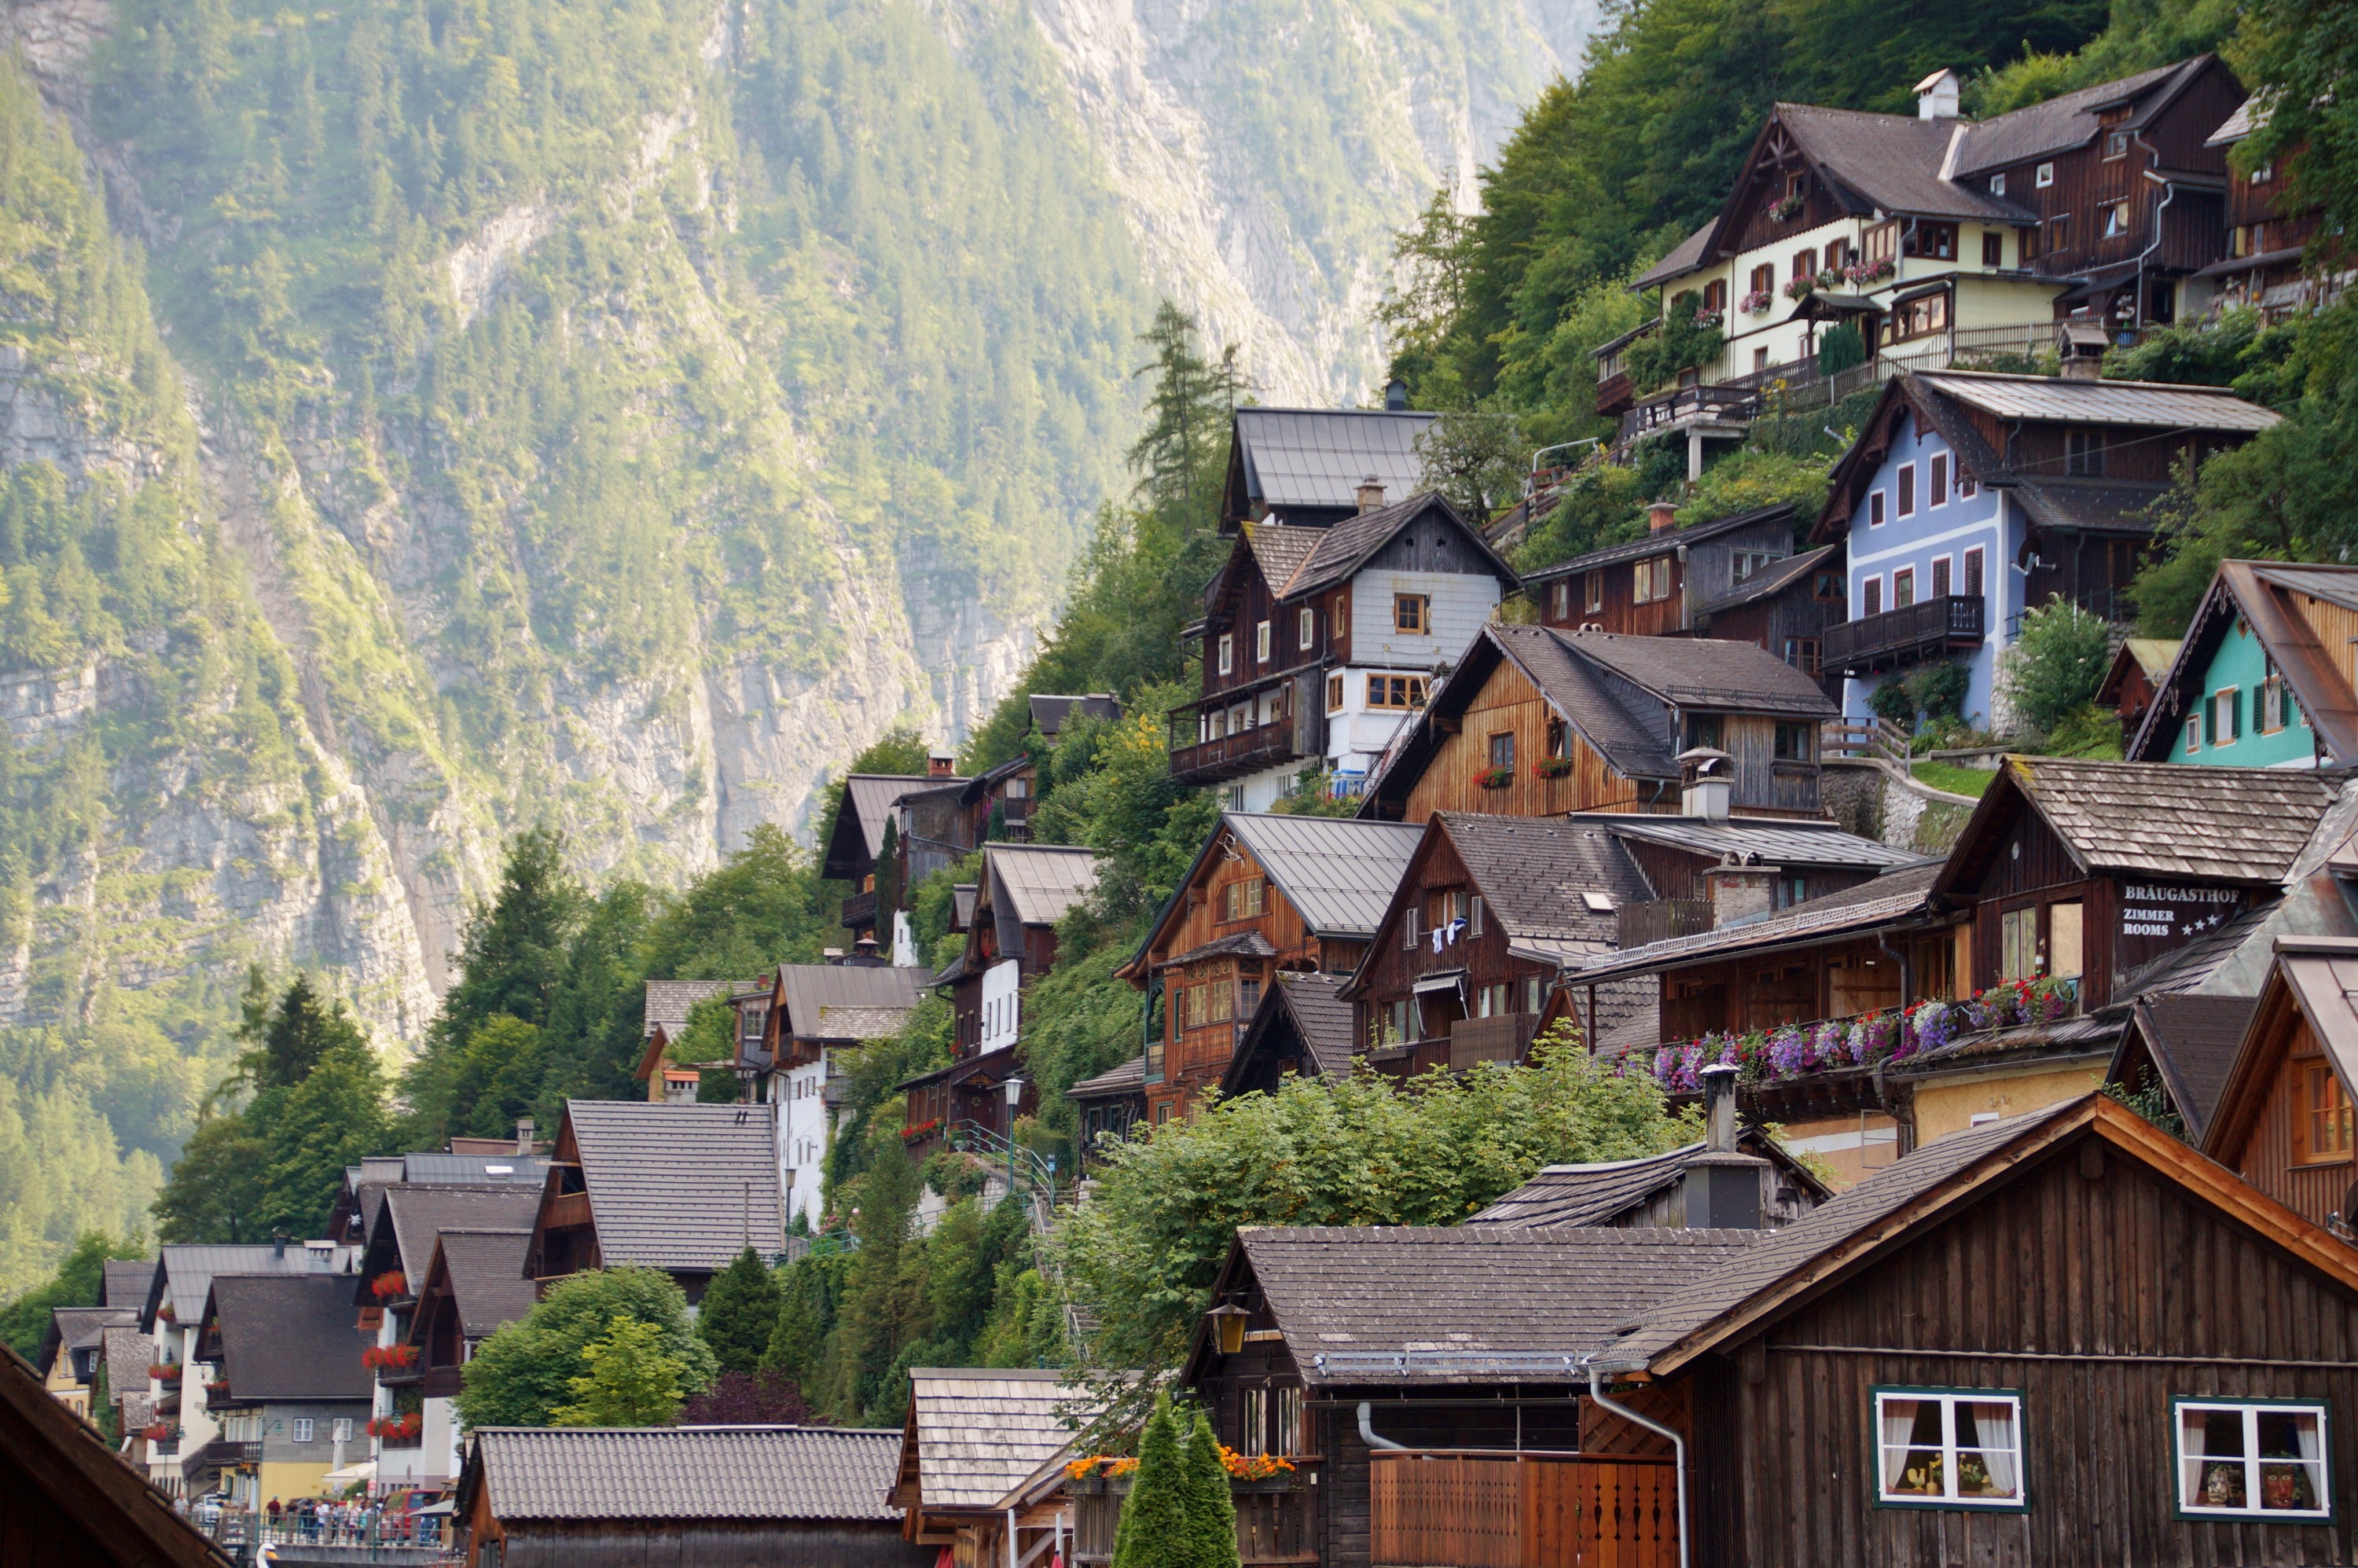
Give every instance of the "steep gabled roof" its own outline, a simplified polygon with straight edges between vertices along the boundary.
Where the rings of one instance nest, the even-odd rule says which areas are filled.
[[[1093,891],[1103,861],[1094,851],[1079,847],[1036,844],[994,843],[985,846],[984,875],[992,888],[991,901],[997,918],[1028,926],[1052,925]]]
[[[853,773],[846,778],[843,806],[825,853],[822,873],[834,880],[851,880],[866,874],[881,854],[892,807],[904,795],[968,783],[964,778]]]
[[[644,981],[645,990],[643,1022],[643,1039],[651,1038],[659,1026],[676,1039],[687,1023],[689,1012],[695,1005],[707,1000],[749,993],[763,989],[760,980],[651,980]]]
[[[150,1257],[135,1260],[109,1260],[104,1263],[102,1282],[101,1305],[143,1308],[157,1273],[158,1259]]]
[[[1435,815],[1431,831],[1445,834],[1486,903],[1486,915],[1509,935],[1514,950],[1552,961],[1612,948],[1620,905],[1647,901],[1651,892],[1634,861],[1612,835],[1594,823],[1444,811]]]
[[[1781,103],[1772,110],[1775,122],[1787,130],[1802,154],[1838,185],[1855,194],[1859,208],[1874,207],[1897,215],[1985,222],[2010,225],[2036,222],[2036,215],[1977,185],[1970,186],[1942,178],[1953,142],[1967,139],[1975,127],[1959,120],[1939,120]]]
[[[530,1227],[542,1198],[535,1187],[518,1184],[477,1187],[404,1184],[389,1186],[377,1221],[372,1227],[363,1274],[380,1266],[401,1268],[414,1292],[423,1281],[433,1256],[437,1234],[449,1227]],[[356,1284],[360,1304],[367,1304],[367,1283],[362,1280]]]
[[[2239,1162],[2275,1093],[2277,1076],[2298,1028],[2303,1023],[2349,1095],[2358,1085],[2358,939],[2343,937],[2277,938],[2275,958],[2236,1046],[2201,1134],[2201,1147],[2212,1158],[2233,1165]]]
[[[787,1012],[782,1027],[786,1037],[807,1039],[847,1039],[866,1037],[847,1030],[848,1018],[836,1018],[839,1010],[893,1010],[904,1012],[921,1001],[927,975],[923,969],[869,964],[782,964],[776,973]]]
[[[1698,617],[1716,614],[1772,597],[1807,579],[1822,568],[1839,569],[1842,563],[1834,558],[1844,546],[1828,545],[1795,555],[1758,570],[1722,597],[1699,605],[1695,612]]]
[[[670,1520],[892,1521],[901,1514],[887,1503],[901,1434],[887,1431],[794,1426],[661,1426],[638,1428],[485,1428],[477,1433],[460,1489],[461,1515],[487,1487],[491,1516],[503,1524],[525,1520]]]
[[[1280,1054],[1280,1044],[1288,1033],[1300,1042],[1305,1062],[1301,1069],[1304,1076],[1333,1076],[1351,1072],[1357,1035],[1353,1008],[1342,996],[1350,977],[1338,974],[1279,971],[1242,1031],[1222,1075],[1219,1087],[1225,1096],[1238,1093],[1257,1071],[1257,1056]]]
[[[1078,1433],[1065,1413],[1094,1408],[1088,1390],[1055,1370],[911,1368],[909,1409],[898,1452],[899,1498],[906,1508],[990,1510],[1002,1498],[1069,1449]]]
[[[1659,261],[1640,274],[1632,283],[1631,289],[1639,291],[1651,287],[1693,270],[1703,264],[1708,254],[1722,221],[1715,215],[1676,244]]]
[[[1415,443],[1439,416],[1429,412],[1248,407],[1235,411],[1230,484],[1241,482],[1243,501],[1274,509],[1349,510],[1357,506],[1357,488],[1371,476],[1391,494],[1405,494],[1414,487],[1424,467]]]
[[[595,1226],[602,1261],[698,1272],[724,1270],[748,1245],[765,1254],[782,1249],[784,1224],[775,1157],[775,1105],[697,1105],[619,1101],[568,1100],[565,1140],[578,1150]]]
[[[1524,584],[1532,586],[1612,565],[1667,554],[1721,535],[1783,518],[1790,524],[1793,508],[1790,503],[1735,514],[1702,522],[1650,532],[1636,539],[1594,550],[1524,575]]]
[[[167,1245],[160,1248],[160,1260],[141,1319],[148,1323],[168,1296],[183,1325],[191,1324],[202,1308],[214,1275],[269,1273],[347,1275],[356,1266],[361,1248],[340,1245],[325,1248],[265,1243]]]
[[[1763,1245],[1764,1231],[1657,1227],[1528,1229],[1497,1225],[1454,1227],[1242,1227],[1215,1295],[1240,1283],[1239,1259],[1248,1265],[1310,1387],[1366,1383],[1498,1383],[1585,1380],[1574,1367],[1579,1357],[1605,1348],[1629,1321],[1666,1293]]]
[[[447,1283],[457,1309],[463,1338],[478,1341],[527,1314],[537,1300],[537,1283],[524,1273],[533,1231],[526,1227],[456,1227],[440,1230],[420,1295],[438,1280]]]
[[[1954,174],[1963,179],[2089,144],[2100,130],[2099,111],[2143,99],[2115,129],[2139,129],[2215,61],[2207,54],[2066,93],[1967,126]]]
[[[1981,874],[2017,811],[2031,809],[2058,837],[2075,863],[2088,874],[2120,873],[2279,886],[2336,793],[2312,773],[2008,755],[1959,837],[1933,890],[1943,898]]]
[[[2130,758],[2158,762],[2174,755],[2184,719],[2196,710],[2218,649],[2239,623],[2251,629],[2288,686],[2331,763],[2358,762],[2358,697],[2345,675],[2342,650],[2326,647],[2299,602],[2309,599],[2343,610],[2358,609],[2358,567],[2285,565],[2260,561],[2222,561],[2167,672],[2157,679],[2155,698],[2125,749]]]
[[[356,1328],[348,1279],[331,1275],[222,1275],[213,1278],[206,1309],[209,1338],[212,1323],[218,1323],[222,1374],[230,1381],[230,1396],[240,1402],[365,1400],[373,1394],[373,1378],[361,1358],[369,1338]]]
[[[1328,530],[1305,526],[1287,526],[1272,522],[1242,524],[1240,547],[1252,557],[1273,598],[1279,595],[1314,553]]]
[[[1248,850],[1315,936],[1371,937],[1422,836],[1422,828],[1409,825],[1304,816],[1225,812],[1220,822]]]
[[[2190,1140],[2200,1148],[2254,1011],[2255,998],[2185,992],[2165,992],[2138,998],[2107,1074],[2107,1082],[2137,1089],[2124,1072],[2125,1059],[2132,1051],[2149,1062],[2185,1123]]]

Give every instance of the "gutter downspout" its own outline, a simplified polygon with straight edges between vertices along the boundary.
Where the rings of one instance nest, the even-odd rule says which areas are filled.
[[[1017,1509],[1011,1506],[1006,1511],[1006,1548],[1005,1552],[1006,1568],[1018,1568],[1016,1538],[1017,1532]]]
[[[2176,183],[2164,176],[2157,175],[2152,167],[2137,171],[2146,178],[2163,186],[2165,195],[2154,212],[2153,238],[2136,259],[2136,324],[2140,330],[2146,324],[2146,297],[2143,287],[2146,261],[2162,243],[2164,223],[2167,211],[2174,198]],[[2145,148],[2151,158],[2158,163],[2160,156],[2140,131],[2133,134],[2133,140]]]
[[[1373,1432],[1371,1424],[1371,1401],[1362,1401],[1357,1404],[1357,1412],[1358,1433],[1364,1443],[1372,1450],[1405,1451],[1407,1446],[1379,1436]]]
[[[1636,1425],[1670,1439],[1673,1446],[1677,1493],[1678,1557],[1680,1568],[1689,1568],[1690,1544],[1686,1449],[1684,1440],[1677,1432],[1610,1400],[1603,1391],[1600,1370],[1595,1364],[1594,1355],[1581,1357],[1581,1364],[1587,1369],[1591,1397],[1599,1407]]]

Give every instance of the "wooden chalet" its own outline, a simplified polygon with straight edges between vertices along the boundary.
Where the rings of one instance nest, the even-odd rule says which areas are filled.
[[[898,1444],[897,1467],[886,1476],[889,1502],[901,1514],[903,1537],[915,1546],[985,1568],[1011,1560],[1044,1562],[1058,1548],[1069,1563],[1075,1525],[1063,1467],[1078,1438],[1074,1415],[1084,1424],[1097,1405],[1089,1389],[1058,1370],[911,1368],[907,1412]]]
[[[2309,1220],[2352,1236],[2358,1216],[2358,1119],[2352,1110],[2358,1093],[2358,940],[2347,936],[2287,936],[2275,939],[2273,963],[2218,1090],[2213,1111],[2196,1133],[2190,1118],[2189,1135],[2207,1154]]]
[[[1348,974],[1358,966],[1421,838],[1419,829],[1405,825],[1314,816],[1225,812],[1121,975],[1150,994],[1151,1032],[1142,1069],[1150,1119],[1157,1124],[1183,1114],[1204,1087],[1218,1082],[1277,972]]]
[[[926,1568],[936,1554],[903,1538],[899,1510],[887,1502],[898,1434],[888,1431],[774,1425],[628,1428],[485,1428],[476,1436],[455,1499],[459,1551],[466,1568],[633,1568],[644,1563],[760,1563],[768,1568]]]
[[[1362,803],[1361,816],[1418,824],[1436,811],[1541,817],[1582,811],[1683,811],[1682,754],[1695,748],[1726,752],[1731,808],[1758,815],[1821,817],[1819,726],[1838,712],[1812,678],[1751,643],[1701,639],[1564,633],[1543,627],[1496,623],[1484,627],[1431,706],[1403,731]]]
[[[1425,467],[1416,444],[1439,416],[1431,411],[1252,407],[1236,409],[1221,506],[1220,532],[1237,535],[1247,523],[1313,528],[1329,527],[1362,511],[1361,491],[1373,487],[1397,496],[1413,492]]]
[[[1650,531],[1640,539],[1596,550],[1525,576],[1524,586],[1544,625],[1554,629],[1640,635],[1683,634],[1751,643],[1810,675],[1817,675],[1824,627],[1844,619],[1844,573],[1838,546],[1795,552],[1796,521],[1789,504],[1678,526],[1671,503],[1657,502],[1650,511]]]
[[[733,1068],[747,1098],[777,1108],[780,1168],[786,1189],[789,1220],[797,1214],[815,1228],[823,1228],[823,1173],[841,1098],[841,1051],[893,1036],[907,1023],[923,997],[926,972],[867,957],[808,965],[780,965],[772,970],[763,992],[740,1000],[741,1025],[759,1020],[758,1033],[741,1026]]]
[[[372,1374],[363,1360],[365,1337],[354,1325],[349,1278],[328,1273],[213,1275],[202,1314],[197,1355],[214,1370],[216,1386],[208,1390],[207,1408],[219,1422],[219,1436],[180,1455],[183,1481],[191,1495],[218,1489],[231,1504],[252,1511],[272,1500],[327,1495],[329,1474],[366,1452],[361,1428],[373,1399]]]
[[[953,1011],[953,1062],[903,1084],[906,1139],[913,1154],[920,1159],[957,1123],[970,1123],[1001,1136],[1011,1135],[1014,1119],[1036,1111],[1037,1091],[1025,1080],[1017,1107],[1007,1106],[1004,1086],[1022,1076],[1021,1054],[1022,991],[1056,963],[1058,920],[1094,891],[1101,860],[1085,848],[1033,844],[988,845],[963,952],[929,982],[948,991]]]
[[[536,1287],[525,1267],[533,1232],[525,1227],[449,1226],[438,1231],[403,1341],[413,1349],[420,1395],[427,1400],[452,1400],[460,1390],[463,1369],[483,1342],[501,1328],[525,1317],[536,1301]],[[460,1475],[460,1446],[455,1422],[449,1430],[444,1451],[433,1456],[448,1466],[439,1472],[446,1480]]]
[[[544,1285],[584,1270],[627,1264],[661,1269],[678,1281],[692,1304],[699,1300],[708,1282],[748,1247],[767,1257],[784,1249],[785,1225],[776,1134],[777,1107],[767,1105],[655,1105],[629,1101],[568,1100],[536,1214],[525,1262],[526,1275]]]
[[[2342,1348],[2358,1327],[2358,1251],[2104,1096],[2090,1094],[1932,1144],[1779,1229],[1249,1229],[1238,1237],[1184,1372],[1239,1447],[1255,1420],[1304,1413],[1324,1563],[1372,1565],[1618,1561],[1716,1568],[1759,1563],[2332,1562],[2348,1559],[2358,1462],[2332,1413],[2358,1395],[2358,1368]]]
[[[1143,1054],[1126,1060],[1108,1071],[1074,1083],[1065,1091],[1065,1098],[1074,1103],[1078,1117],[1078,1148],[1085,1170],[1106,1140],[1119,1142],[1127,1139],[1134,1128],[1146,1121],[1147,1107]]]
[[[1223,785],[1231,809],[1262,811],[1293,789],[1303,772],[1332,773],[1336,788],[1356,788],[1441,675],[1519,582],[1512,569],[1438,492],[1427,491],[1385,505],[1379,487],[1368,486],[1364,511],[1328,526],[1311,527],[1264,521],[1241,526],[1226,563],[1204,590],[1205,618],[1182,634],[1202,643],[1200,697],[1167,713],[1171,776],[1189,785]]]
[[[633,1076],[645,1086],[648,1101],[694,1102],[701,1083],[698,1068],[670,1064],[667,1054],[686,1031],[691,1011],[702,1001],[742,997],[762,988],[760,981],[691,980],[647,980],[643,1012],[643,1051]]]
[[[1725,349],[1685,384],[1633,410],[1623,436],[1667,430],[1704,438],[1693,427],[1774,380],[1814,382],[1818,332],[1837,322],[1857,327],[1872,357],[1889,363],[1945,365],[1974,354],[2037,347],[2050,320],[2071,316],[2102,329],[2144,327],[2201,313],[2213,288],[2196,274],[2226,254],[2224,147],[2209,140],[2245,95],[2228,69],[2208,55],[2071,92],[1979,122],[1959,117],[1959,74],[1937,70],[1916,85],[1918,113],[1908,116],[1790,103],[1772,104],[1718,213],[1635,280],[1671,310],[1708,313],[1724,327]],[[1639,399],[1623,369],[1630,342],[1660,324],[1599,349],[1598,410],[1621,414]]]
[[[1339,997],[1355,1009],[1357,1037],[1370,1066],[1411,1076],[1439,1065],[1459,1071],[1482,1062],[1520,1062],[1555,1007],[1557,979],[1569,962],[1613,950],[1620,908],[1650,896],[1643,876],[1618,841],[1595,824],[1444,812],[1433,814],[1376,932],[1374,944]],[[1581,1022],[1591,1030],[1617,1028],[1650,1001],[1645,987],[1601,988],[1600,1015]]]
[[[231,1560],[175,1510],[169,1499],[108,1447],[98,1431],[50,1396],[40,1372],[11,1348],[0,1347],[0,1563],[8,1568],[231,1568]]]
[[[891,939],[892,899],[878,900],[879,868],[899,865],[898,831],[892,809],[904,796],[920,792],[938,791],[967,783],[944,761],[928,775],[850,774],[845,779],[842,806],[824,850],[821,871],[826,878],[849,883],[854,891],[842,901],[839,922],[856,939],[883,943]]]
[[[2158,686],[2174,661],[2180,644],[2178,639],[2125,637],[2093,698],[2097,706],[2113,709],[2119,715],[2125,737],[2136,735],[2144,717],[2151,706]]]
[[[1844,714],[1864,719],[1874,690],[1928,661],[1960,664],[1969,676],[1962,713],[1973,725],[2009,730],[1996,662],[2025,612],[2060,598],[2111,620],[2125,613],[2125,593],[2152,540],[2155,507],[2169,493],[2176,475],[2247,441],[2279,416],[2220,387],[2096,380],[2094,360],[2071,361],[2085,375],[2045,376],[1950,369],[1905,373],[1887,381],[1856,442],[1836,462],[1812,540],[1846,546],[1849,620],[1826,631],[1824,670],[1846,677]]]
[[[2215,290],[2206,304],[2212,311],[2241,308],[2255,308],[2269,324],[2280,324],[2297,313],[2333,304],[2343,296],[2350,274],[2308,265],[2308,247],[2318,233],[2321,214],[2318,208],[2297,203],[2288,191],[2284,157],[2240,168],[2232,157],[2227,162],[2224,203],[2225,242],[2222,257],[2198,272],[2193,281]],[[2248,99],[2205,140],[2205,150],[2229,153],[2266,127],[2268,111],[2256,97]]]
[[[2347,767],[2358,762],[2358,695],[2354,693],[2349,650],[2358,636],[2358,567],[2223,560],[2174,655],[2156,677],[2147,710],[2129,734],[2126,754],[2135,760],[2239,767]]]

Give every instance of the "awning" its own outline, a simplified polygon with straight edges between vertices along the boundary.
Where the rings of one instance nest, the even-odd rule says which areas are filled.
[[[322,1477],[323,1483],[340,1486],[373,1480],[377,1467],[374,1460],[362,1460],[329,1472]]]
[[[1414,994],[1422,995],[1438,991],[1461,989],[1466,972],[1464,968],[1423,976],[1413,982],[1412,990]]]
[[[1864,296],[1812,292],[1799,302],[1790,320],[1836,320],[1855,316],[1878,314],[1887,308],[1884,303]]]

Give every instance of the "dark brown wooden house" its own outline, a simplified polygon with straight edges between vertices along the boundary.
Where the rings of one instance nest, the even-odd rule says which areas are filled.
[[[1148,993],[1152,1038],[1146,1046],[1144,1070],[1149,1119],[1156,1124],[1182,1114],[1202,1089],[1221,1080],[1241,1035],[1277,972],[1347,974],[1357,968],[1422,836],[1418,828],[1401,824],[1313,816],[1230,812],[1223,816],[1121,975]]]
[[[1623,846],[1597,825],[1460,813],[1434,814],[1376,931],[1374,944],[1340,997],[1354,1006],[1360,1047],[1371,1065],[1410,1076],[1437,1065],[1461,1070],[1482,1062],[1520,1062],[1557,1001],[1556,982],[1568,963],[1613,949],[1620,908],[1650,898],[1650,891]],[[1643,987],[1602,988],[1598,1030],[1618,1027],[1650,1000]]]
[[[1293,973],[1281,971],[1244,1029],[1217,1085],[1223,1097],[1275,1090],[1288,1074],[1308,1078],[1348,1075],[1360,1041],[1351,1004],[1341,995],[1350,977],[1337,974]]]
[[[1418,823],[1437,810],[1539,817],[1584,811],[1682,811],[1682,753],[1699,748],[1726,752],[1733,810],[1762,815],[1820,817],[1819,725],[1839,712],[1812,678],[1750,643],[1692,638],[1565,633],[1532,625],[1492,624],[1468,647],[1450,680],[1399,740],[1362,805],[1361,816]]]
[[[2314,1224],[2336,1223],[2347,1236],[2358,1217],[2358,938],[2287,936],[2275,940],[2276,959],[2238,1041],[2211,1115],[2194,1135],[2204,1152]]]
[[[467,1568],[618,1568],[651,1563],[758,1563],[782,1568],[925,1568],[936,1552],[903,1538],[900,1509],[887,1502],[900,1435],[890,1431],[784,1426],[700,1427],[484,1429],[476,1434],[455,1498],[460,1550]]]
[[[877,881],[881,864],[900,862],[893,808],[904,795],[966,784],[946,762],[929,775],[849,774],[846,779],[842,807],[824,851],[821,871],[826,878],[849,883],[854,891],[842,901],[839,920],[854,937],[888,943],[892,935],[890,913],[895,903],[889,897],[882,901],[881,919]]]
[[[1323,528],[1348,518],[1362,510],[1361,491],[1368,486],[1399,497],[1413,492],[1425,465],[1416,444],[1439,416],[1431,411],[1292,408],[1254,406],[1236,409],[1221,507],[1220,532],[1231,535],[1248,523],[1273,522],[1284,526]]]
[[[230,1568],[230,1559],[175,1512],[170,1502],[108,1446],[98,1432],[47,1392],[40,1374],[11,1348],[0,1347],[0,1563],[8,1568]]]
[[[2306,249],[2317,233],[2321,215],[2316,207],[2299,204],[2290,197],[2286,176],[2288,158],[2281,157],[2239,168],[2232,157],[2226,167],[2224,205],[2225,233],[2222,257],[2195,274],[2196,281],[2217,290],[2210,303],[2213,308],[2255,308],[2270,323],[2279,323],[2300,310],[2333,303],[2346,287],[2346,276],[2305,267]],[[2246,101],[2206,139],[2206,151],[2229,153],[2265,127],[2268,112],[2256,97]]]
[[[532,1235],[531,1229],[455,1226],[439,1230],[409,1318],[406,1341],[419,1352],[415,1364],[424,1398],[447,1400],[459,1394],[463,1368],[481,1342],[506,1325],[522,1319],[535,1303],[537,1287],[524,1271]]]

